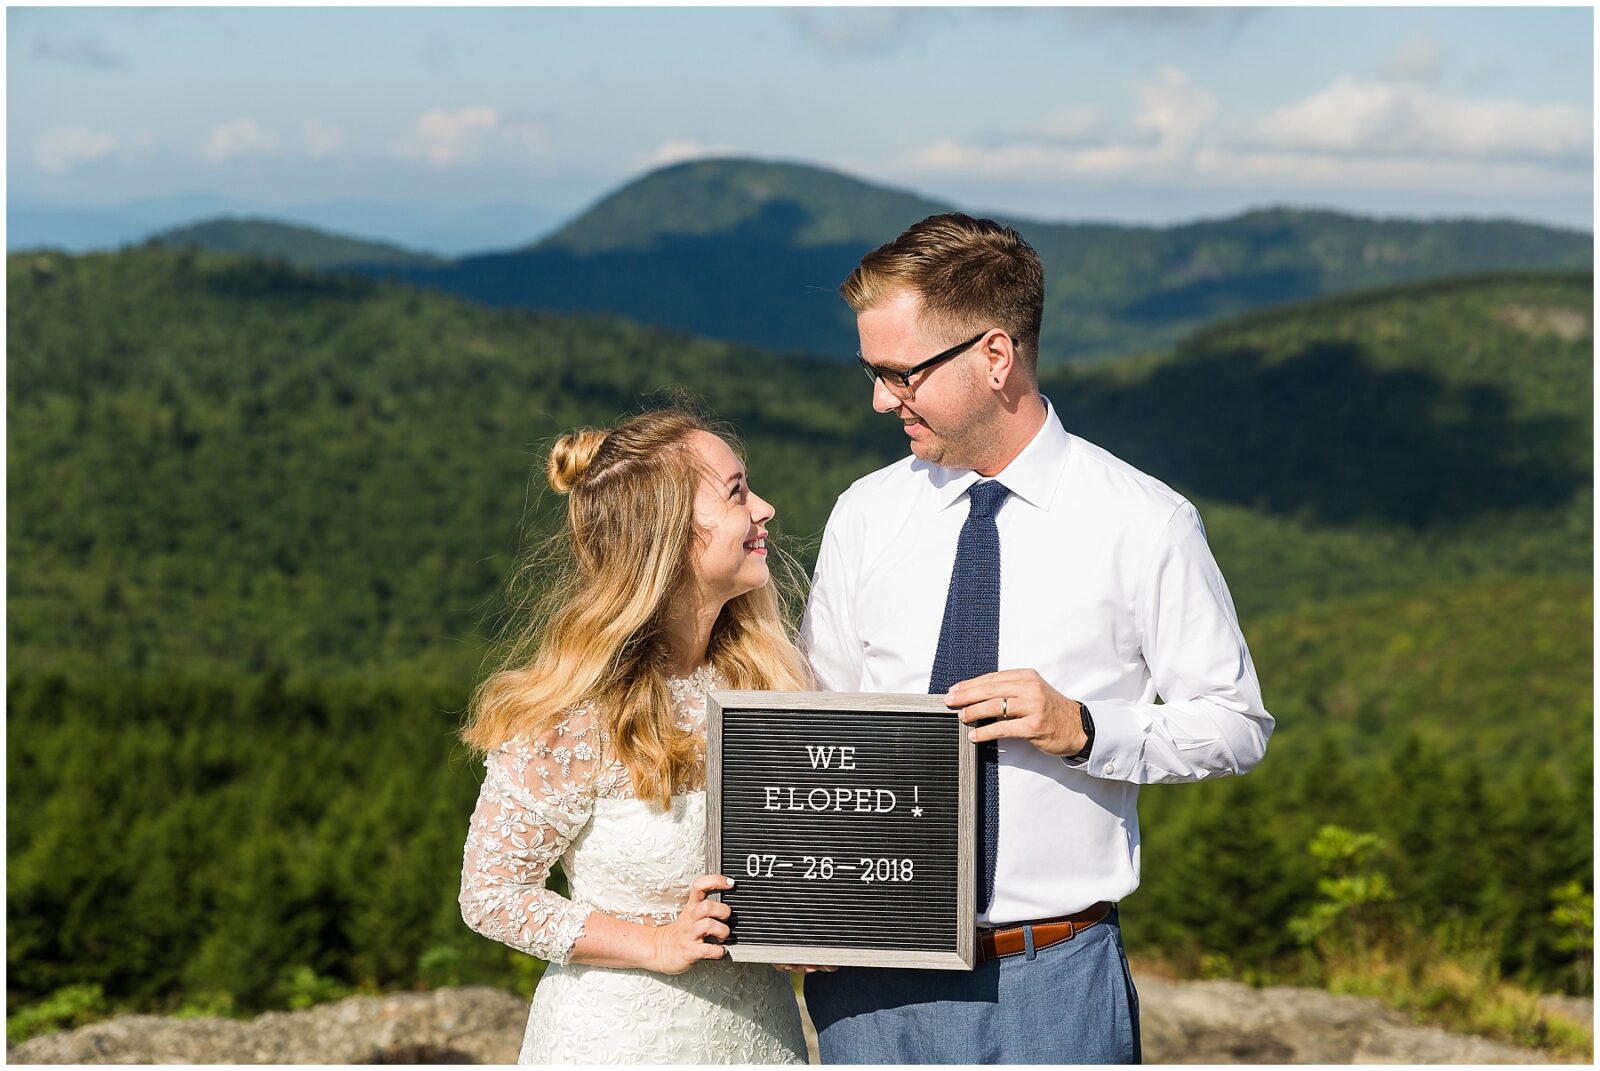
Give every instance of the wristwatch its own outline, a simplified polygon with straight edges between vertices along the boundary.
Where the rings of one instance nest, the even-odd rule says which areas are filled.
[[[1082,727],[1086,737],[1086,742],[1080,751],[1068,757],[1069,761],[1077,761],[1087,759],[1092,749],[1095,738],[1095,728],[1089,708],[1080,702],[1080,715]]]

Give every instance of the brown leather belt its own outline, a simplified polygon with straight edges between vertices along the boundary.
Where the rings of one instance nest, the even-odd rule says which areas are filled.
[[[1112,906],[1109,902],[1100,902],[1075,914],[995,929],[979,929],[977,935],[978,962],[1021,954],[1026,950],[1025,928],[1031,925],[1033,932],[1033,946],[1036,951],[1070,939],[1108,917]]]

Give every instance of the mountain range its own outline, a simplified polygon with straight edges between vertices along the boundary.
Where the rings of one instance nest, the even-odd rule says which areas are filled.
[[[149,244],[179,248],[202,248],[214,252],[247,254],[284,260],[306,268],[331,269],[353,264],[429,266],[440,263],[441,258],[404,249],[397,246],[266,219],[247,217],[223,217],[164,231],[150,238]]]
[[[382,236],[365,239],[418,251],[424,256],[458,256],[524,243],[552,231],[564,221],[564,215],[525,201],[470,199],[458,204],[390,199],[381,195],[292,202],[192,193],[133,199],[116,203],[87,205],[13,191],[6,199],[6,240],[8,252],[49,248],[73,253],[103,251],[137,244],[166,231],[227,219],[269,220],[289,226],[327,231],[336,235]]]
[[[16,253],[7,258],[8,1025],[60,1021],[100,1008],[214,1014],[290,1006],[339,994],[483,982],[530,992],[544,964],[467,931],[458,915],[462,835],[483,771],[453,736],[502,626],[518,623],[541,574],[514,567],[562,522],[564,500],[544,490],[544,455],[556,434],[692,390],[743,439],[752,485],[777,506],[772,563],[807,568],[835,495],[906,449],[897,421],[871,411],[867,381],[849,364],[668,330],[612,314],[504,310],[399,283],[254,256],[155,245],[102,254]],[[1584,895],[1592,891],[1593,276],[1588,270],[1449,277],[1328,296],[1208,323],[1162,353],[1046,370],[1042,386],[1069,428],[1164,479],[1199,506],[1278,724],[1267,760],[1249,776],[1141,791],[1143,881],[1126,929],[1129,947],[1210,975],[1346,984],[1320,966],[1339,954],[1295,943],[1295,922],[1358,880],[1392,893],[1361,921],[1398,953],[1419,1009],[1463,1001],[1441,978],[1583,990],[1592,983]],[[1333,825],[1375,845],[1353,876],[1332,878],[1308,850]]]
[[[242,257],[148,248],[110,255],[11,255],[8,392],[12,652],[53,663],[91,649],[102,663],[273,667],[397,662],[477,645],[492,627],[481,611],[509,566],[525,495],[530,531],[550,524],[556,503],[539,492],[539,445],[574,424],[609,422],[654,392],[684,386],[744,433],[757,483],[775,491],[780,534],[805,565],[836,493],[904,449],[893,423],[870,409],[865,380],[850,366],[663,331],[616,318],[502,311],[398,285]],[[1457,279],[1331,299],[1215,325],[1166,355],[1090,369],[1053,369],[1041,383],[1068,427],[1166,480],[1203,506],[1213,545],[1246,615],[1473,575],[1579,574],[1590,567],[1592,276],[1578,273]]]
[[[327,245],[299,232],[274,238],[259,224],[244,242],[237,224],[216,224],[156,235],[154,240],[219,250],[270,253],[298,263],[391,278],[495,306],[566,312],[616,313],[646,323],[785,352],[801,351],[847,361],[856,347],[852,318],[835,291],[862,254],[923,217],[955,206],[808,165],[729,158],[682,163],[651,172],[611,193],[555,233],[529,245],[438,262],[385,247],[328,259]],[[1450,274],[1516,269],[1588,268],[1593,244],[1586,233],[1510,221],[1376,219],[1324,211],[1272,207],[1229,218],[1163,227],[1009,219],[1039,251],[1048,272],[1041,365],[1052,367],[1163,349],[1218,317],[1291,301]]]

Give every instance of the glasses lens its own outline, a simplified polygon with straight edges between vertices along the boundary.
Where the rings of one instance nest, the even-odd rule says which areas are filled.
[[[858,358],[858,364],[869,380],[876,384],[880,382],[895,396],[904,398],[909,396],[909,390],[903,383],[897,374],[890,372],[881,372],[862,358]]]

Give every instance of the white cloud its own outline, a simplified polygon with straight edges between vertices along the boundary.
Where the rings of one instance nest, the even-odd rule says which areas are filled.
[[[1436,80],[1442,69],[1444,61],[1443,49],[1437,40],[1427,35],[1416,35],[1401,43],[1380,65],[1380,73],[1384,78],[1395,81],[1414,81],[1430,83]]]
[[[158,142],[155,134],[146,128],[131,133],[119,139],[117,154],[119,161],[136,161],[150,156],[157,148]]]
[[[1477,62],[1464,72],[1463,76],[1465,83],[1476,88],[1482,88],[1504,80],[1509,73],[1508,67],[1499,59],[1488,59]]]
[[[1213,187],[1286,191],[1310,189],[1349,191],[1467,194],[1503,191],[1526,195],[1561,195],[1588,194],[1590,187],[1589,172],[1522,161],[1402,157],[1365,157],[1298,151],[1244,150],[1207,147],[1198,151],[1191,162],[1190,179]]]
[[[492,156],[537,157],[546,150],[545,126],[534,117],[525,115],[504,115],[493,106],[469,106],[454,110],[430,109],[418,117],[407,137],[394,147],[396,154],[408,159],[420,159],[436,166],[447,166],[478,161]]]
[[[49,38],[41,38],[35,41],[33,55],[38,58],[91,69],[110,70],[126,68],[129,64],[126,57],[104,47],[97,36],[89,35],[70,41],[61,41]]]
[[[1593,115],[1571,104],[1534,105],[1508,100],[1457,97],[1421,85],[1388,83],[1346,74],[1325,89],[1275,110],[1247,128],[1246,139],[1251,147],[1278,150],[1306,150],[1325,153],[1400,156],[1435,156],[1492,159],[1529,159],[1577,163],[1593,157]]]
[[[939,15],[937,11],[900,7],[864,8],[789,8],[783,13],[807,41],[824,52],[851,54],[886,52],[904,41],[915,22]]]
[[[1217,107],[1215,98],[1180,69],[1170,64],[1160,67],[1155,76],[1139,85],[1141,108],[1134,120],[1136,126],[1153,133],[1156,139],[1156,146],[1164,156],[1176,155],[1191,146],[1216,116]]]
[[[454,43],[447,35],[436,33],[429,33],[419,48],[417,55],[431,70],[443,71],[448,68],[455,51]]]
[[[899,163],[908,170],[942,172],[974,171],[992,175],[1025,174],[1037,177],[1106,176],[1169,169],[1189,155],[1215,121],[1218,106],[1213,95],[1193,81],[1185,72],[1169,63],[1137,85],[1138,106],[1127,128],[1118,132],[1104,115],[1092,109],[1070,108],[1057,112],[1016,140],[1000,145],[977,145],[946,138],[912,152]]]
[[[220,124],[212,129],[201,149],[201,155],[212,163],[221,164],[238,157],[271,153],[277,149],[279,143],[277,137],[252,118],[240,118]]]
[[[326,157],[337,151],[345,143],[345,136],[342,130],[312,117],[305,122],[305,134],[306,150],[309,156],[314,159]]]
[[[34,159],[40,169],[50,174],[61,174],[79,165],[100,159],[113,153],[118,148],[118,139],[111,134],[89,130],[79,127],[68,127],[52,131],[35,144]]]
[[[1152,7],[1131,6],[1076,6],[1045,9],[1076,27],[1095,29],[1104,28],[1148,35],[1153,31],[1186,34],[1216,28],[1230,34],[1234,33],[1269,9],[1236,7]]]
[[[1033,129],[1041,137],[1068,143],[1102,140],[1110,135],[1111,130],[1108,116],[1100,109],[1087,106],[1067,106],[1048,116]]]
[[[500,149],[525,158],[532,158],[544,155],[548,147],[545,123],[530,115],[509,115],[502,118],[498,132]]]
[[[1564,195],[1588,190],[1593,152],[1592,115],[1577,106],[1462,97],[1423,84],[1344,75],[1317,93],[1283,105],[1252,122],[1231,122],[1220,114],[1216,97],[1170,64],[1137,85],[1135,106],[1118,121],[1081,108],[1061,110],[1014,137],[935,140],[887,162],[883,169],[902,180],[948,175],[980,175],[1028,182],[1064,180],[1166,184],[1188,182],[1211,188],[1269,189],[1286,194],[1300,190],[1354,188],[1395,191],[1479,193],[1495,189]]]
[[[726,145],[707,145],[688,139],[669,139],[647,154],[635,160],[632,166],[637,169],[654,169],[694,159],[734,155],[736,150]]]

